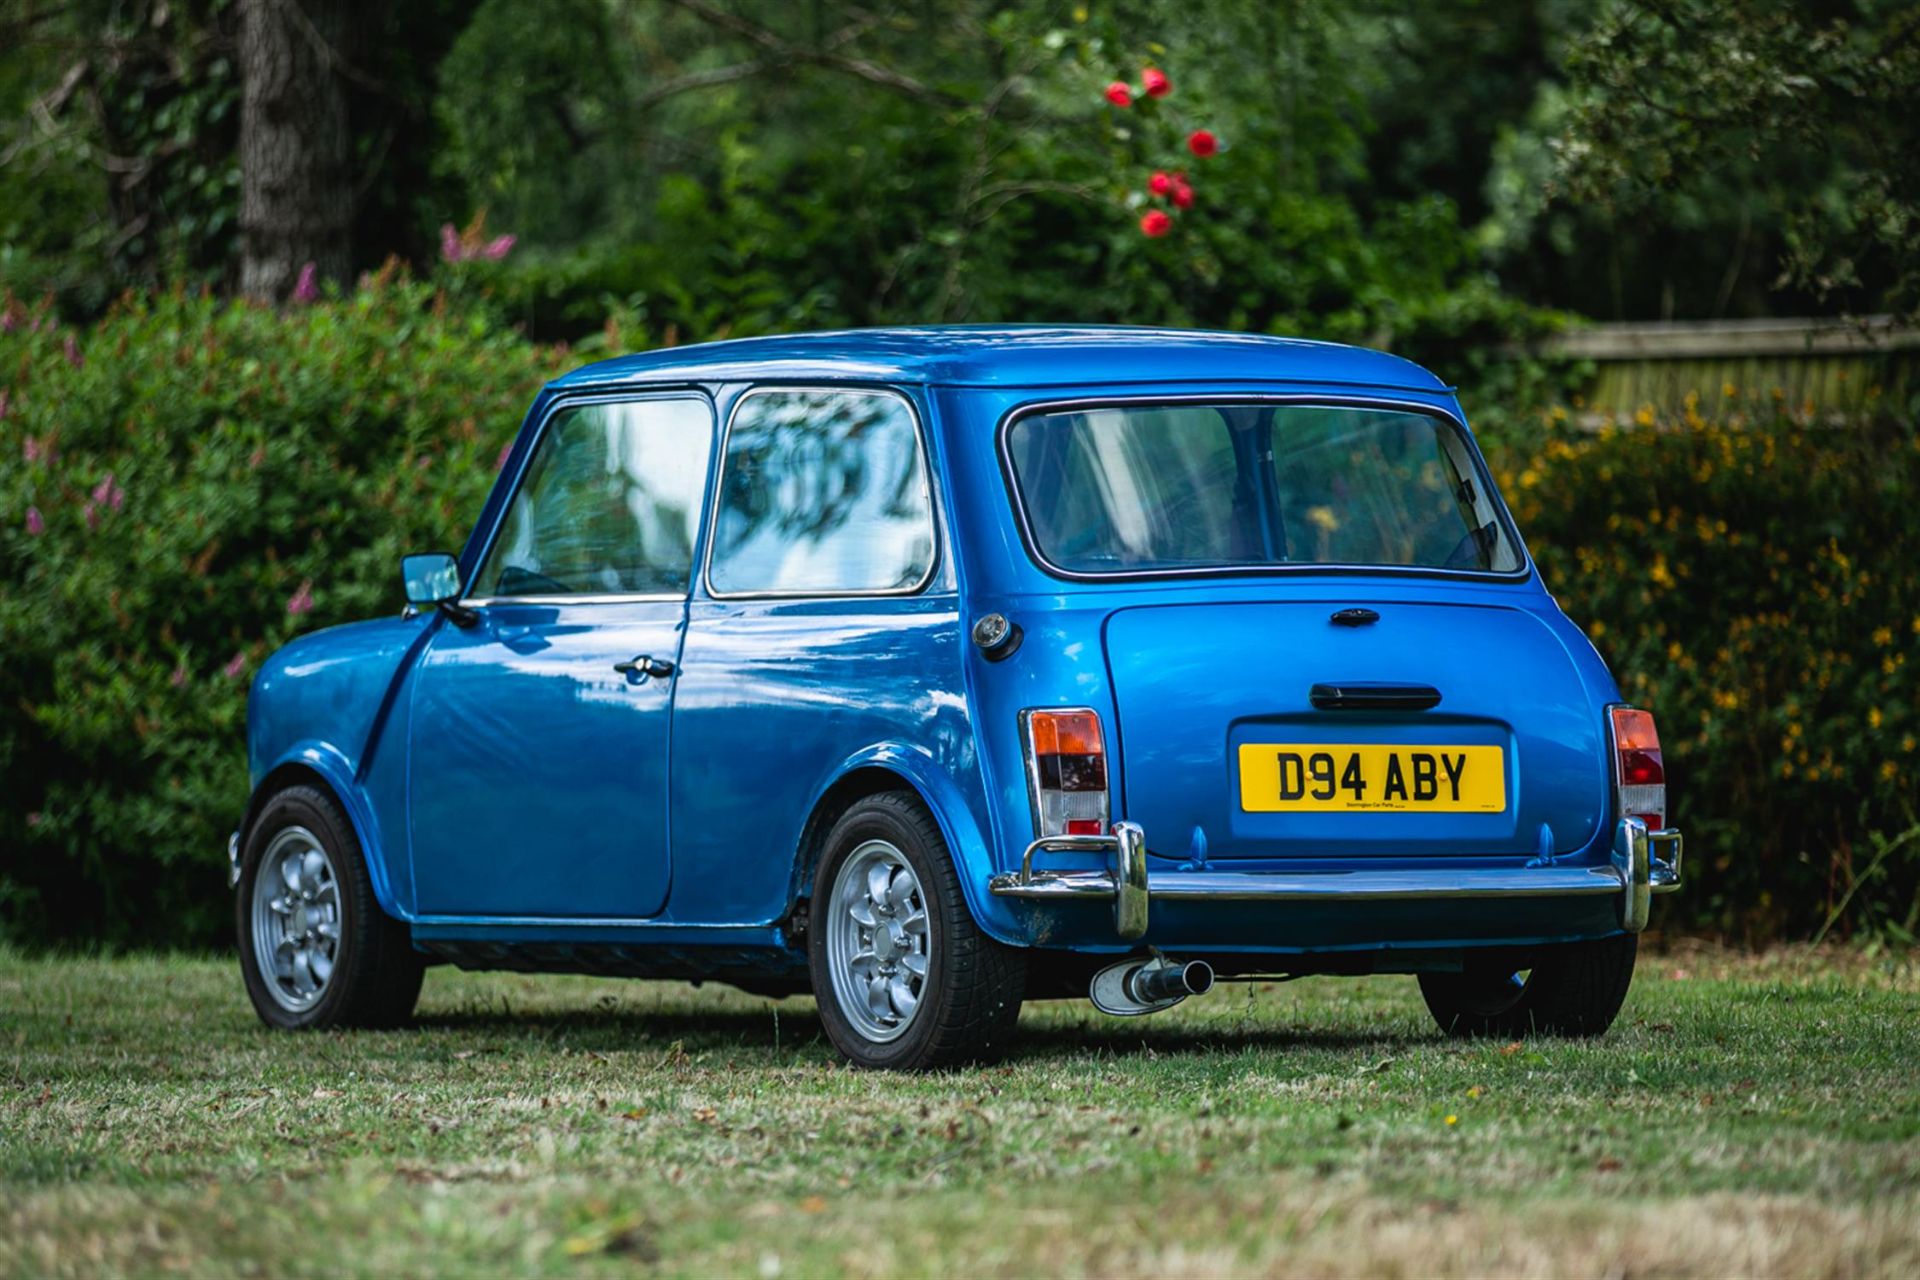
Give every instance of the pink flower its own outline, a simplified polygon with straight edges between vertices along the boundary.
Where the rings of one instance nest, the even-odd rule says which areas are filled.
[[[36,437],[28,436],[23,439],[23,454],[25,462],[31,465],[41,460],[46,454],[45,446]]]
[[[317,273],[316,264],[310,261],[301,268],[292,295],[293,302],[308,304],[318,301]]]
[[[1208,130],[1203,129],[1192,132],[1188,139],[1188,147],[1196,157],[1207,158],[1217,154],[1219,147],[1219,141],[1216,135]]]
[[[489,242],[479,251],[479,256],[492,261],[504,259],[511,250],[516,242],[516,236],[509,234],[500,236]]]
[[[244,669],[245,663],[245,652],[236,653],[228,663],[223,666],[222,673],[225,677],[230,679],[238,677]]]
[[[1150,97],[1159,98],[1166,96],[1172,91],[1172,85],[1168,77],[1157,68],[1147,67],[1142,74],[1144,90]]]
[[[1175,180],[1168,174],[1162,171],[1156,171],[1151,176],[1148,183],[1148,191],[1155,196],[1169,196],[1175,188]]]
[[[309,612],[313,607],[314,602],[311,593],[311,581],[304,581],[289,600],[286,607],[289,615],[298,616]]]
[[[20,321],[11,306],[0,309],[0,333],[12,334],[17,328]]]
[[[90,501],[83,506],[83,517],[89,530],[97,530],[99,519],[95,503]]]
[[[1159,238],[1169,233],[1173,225],[1172,219],[1164,210],[1154,209],[1148,211],[1140,220],[1140,232],[1150,238]]]
[[[463,260],[464,256],[458,232],[450,222],[442,226],[440,231],[441,247],[442,260],[451,263]]]
[[[8,413],[9,409],[10,396],[7,391],[0,390],[0,420],[4,420]]]
[[[183,662],[176,665],[170,677],[170,684],[176,688],[184,687],[188,679],[188,674]]]
[[[1123,108],[1131,107],[1132,95],[1130,87],[1124,82],[1116,81],[1109,84],[1104,92],[1105,99],[1116,107]]]
[[[34,828],[40,826],[43,820],[43,814],[38,811],[31,811],[26,816],[26,823],[29,828]]]
[[[64,354],[69,363],[76,369],[83,366],[84,360],[76,340],[71,333],[65,336],[64,347]]]
[[[92,491],[90,505],[105,505],[116,511],[121,509],[124,499],[124,492],[111,471]]]
[[[1174,186],[1171,196],[1172,203],[1177,207],[1182,209],[1191,208],[1193,201],[1193,191],[1190,185],[1184,182],[1179,182]]]
[[[28,534],[32,536],[38,536],[44,533],[46,529],[46,523],[37,506],[29,506],[26,512],[25,525]]]

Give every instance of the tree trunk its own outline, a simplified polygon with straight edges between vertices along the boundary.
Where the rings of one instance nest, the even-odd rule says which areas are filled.
[[[313,263],[318,279],[348,284],[351,270],[352,156],[342,71],[351,0],[240,0],[239,56],[243,87],[240,140],[242,257],[240,285],[243,295],[275,303],[290,296],[306,263]]]

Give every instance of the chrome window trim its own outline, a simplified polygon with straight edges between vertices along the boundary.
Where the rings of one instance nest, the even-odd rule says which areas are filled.
[[[1019,404],[1004,414],[995,434],[1002,474],[1022,543],[1033,563],[1048,575],[1070,582],[1099,583],[1207,578],[1241,578],[1283,575],[1372,575],[1520,583],[1532,577],[1535,566],[1499,489],[1493,482],[1478,443],[1462,417],[1445,407],[1396,397],[1302,393],[1202,393],[1081,397]],[[1011,455],[1010,432],[1014,425],[1028,417],[1058,413],[1141,406],[1246,405],[1250,404],[1301,405],[1382,409],[1418,413],[1442,420],[1459,433],[1476,474],[1519,558],[1520,566],[1512,571],[1446,569],[1438,567],[1322,563],[1304,564],[1253,564],[1098,572],[1064,569],[1048,559],[1034,535]]]
[[[459,601],[464,607],[477,608],[496,605],[527,606],[550,606],[611,605],[650,602],[674,603],[686,600],[687,596],[682,593],[607,593],[600,594],[515,595],[475,597]]]
[[[930,449],[925,425],[911,396],[894,387],[817,382],[753,384],[739,394],[731,405],[713,464],[706,513],[706,536],[699,583],[708,598],[718,601],[787,600],[832,600],[905,597],[922,594],[935,578],[941,562],[942,528],[934,489]],[[788,394],[796,392],[891,397],[903,403],[913,427],[923,495],[931,536],[931,551],[925,573],[917,583],[906,587],[864,590],[720,592],[713,587],[711,571],[718,530],[718,519],[733,427],[743,406],[752,397],[768,394]]]
[[[475,562],[475,578],[484,570],[554,420],[563,412],[593,405],[645,403],[687,399],[701,403],[708,409],[709,446],[713,444],[718,417],[714,397],[701,387],[675,386],[638,390],[631,387],[603,388],[561,395],[551,403],[535,429],[532,440]],[[612,604],[645,601],[683,601],[691,598],[693,581],[690,564],[686,590],[664,593],[572,593],[548,596],[507,596],[461,597],[457,602],[461,607],[476,608],[497,604]],[[696,548],[705,531],[710,510],[704,505],[695,530]],[[704,503],[714,475],[715,457],[709,452],[707,482],[701,489]]]

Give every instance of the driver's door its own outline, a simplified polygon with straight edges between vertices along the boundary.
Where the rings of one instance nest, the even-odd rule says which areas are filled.
[[[669,723],[713,436],[713,409],[704,397],[684,394],[566,406],[549,419],[496,536],[463,600],[475,617],[470,627],[442,620],[412,680],[409,765],[410,836],[419,911],[426,916],[622,919],[650,916],[662,909],[669,889],[668,764]]]

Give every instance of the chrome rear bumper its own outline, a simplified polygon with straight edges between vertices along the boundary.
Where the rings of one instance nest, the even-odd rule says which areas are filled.
[[[1617,824],[1611,864],[1599,867],[1536,866],[1492,869],[1293,871],[1149,870],[1144,832],[1136,823],[1115,822],[1111,835],[1050,837],[1033,842],[1024,852],[1021,870],[992,877],[988,889],[996,896],[1046,902],[1111,900],[1117,936],[1128,941],[1146,934],[1152,901],[1273,902],[1547,898],[1610,895],[1620,899],[1622,928],[1638,933],[1648,922],[1651,894],[1677,890],[1681,884],[1683,840],[1678,829],[1650,832],[1639,819],[1627,818]],[[1107,852],[1113,856],[1110,870],[1061,872],[1034,869],[1035,854],[1050,852]]]

